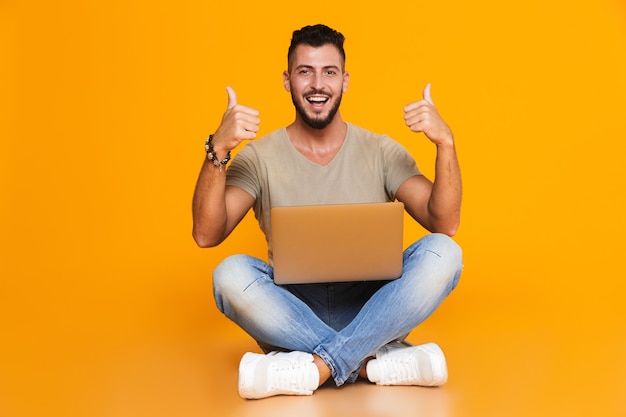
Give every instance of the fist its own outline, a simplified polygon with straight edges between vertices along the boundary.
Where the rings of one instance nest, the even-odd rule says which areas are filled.
[[[431,94],[431,85],[427,84],[423,91],[423,99],[409,104],[404,107],[404,119],[407,126],[414,132],[423,132],[435,145],[453,144],[453,135],[451,130],[443,120],[437,111],[434,105]]]
[[[214,135],[213,143],[216,151],[221,150],[225,152],[232,150],[236,147],[244,140],[251,140],[255,139],[258,131],[260,122],[259,113],[256,109],[237,104],[237,96],[234,90],[230,87],[226,87],[228,95],[228,101],[227,108],[223,115],[221,123]]]

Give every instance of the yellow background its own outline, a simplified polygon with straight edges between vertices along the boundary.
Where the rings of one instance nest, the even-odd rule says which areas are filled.
[[[394,137],[409,148],[426,174],[432,175],[434,149],[423,136],[410,134],[402,122],[402,106],[421,97],[422,86],[431,81],[434,102],[455,133],[464,180],[463,222],[456,239],[465,250],[465,271],[459,287],[437,319],[440,334],[460,328],[480,336],[486,328],[548,348],[537,350],[549,372],[563,377],[550,383],[553,396],[534,398],[538,405],[580,398],[582,386],[599,386],[591,395],[605,407],[597,415],[626,415],[626,319],[624,269],[626,122],[626,5],[620,0],[498,2],[493,0],[365,3],[353,1],[335,3],[165,1],[0,1],[0,415],[117,415],[100,409],[115,385],[125,379],[121,365],[161,353],[172,339],[192,350],[241,333],[217,314],[211,291],[210,270],[226,255],[240,251],[265,257],[264,241],[250,215],[221,248],[198,250],[191,237],[191,196],[202,159],[204,138],[216,129],[226,105],[226,84],[236,89],[240,102],[260,110],[262,134],[289,123],[294,116],[290,99],[280,83],[292,30],[308,24],[323,22],[346,34],[347,68],[352,78],[341,109],[344,119]],[[540,389],[548,384],[537,374],[523,378]],[[425,232],[407,228],[407,243]],[[478,336],[462,342],[471,347],[481,343]],[[511,356],[509,364],[519,369],[520,356]],[[122,401],[142,401],[130,395]]]

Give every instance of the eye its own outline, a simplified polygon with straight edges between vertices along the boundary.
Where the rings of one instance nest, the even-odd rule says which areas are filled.
[[[327,70],[326,73],[327,76],[332,76],[336,75],[336,71],[334,70]]]

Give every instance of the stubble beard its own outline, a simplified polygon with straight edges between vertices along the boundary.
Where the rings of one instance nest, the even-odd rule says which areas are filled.
[[[319,117],[314,118],[309,116],[304,108],[296,99],[292,91],[291,95],[294,106],[298,114],[302,120],[305,124],[313,129],[320,130],[325,128],[331,123],[339,109],[342,97],[342,95],[339,95],[333,107],[329,111],[326,117],[323,118]]]

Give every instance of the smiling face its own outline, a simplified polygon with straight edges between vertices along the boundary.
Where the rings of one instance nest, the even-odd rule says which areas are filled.
[[[297,112],[297,118],[313,129],[324,129],[332,122],[340,106],[342,94],[347,91],[349,76],[343,69],[344,62],[338,49],[333,44],[326,44],[319,47],[314,47],[307,44],[297,46],[289,63],[289,70],[284,72],[283,79],[285,87],[291,94],[293,103]]]

